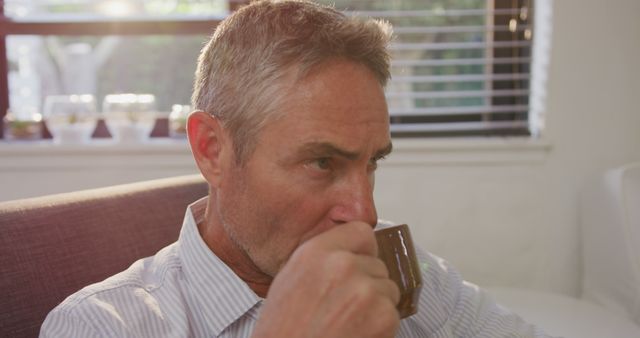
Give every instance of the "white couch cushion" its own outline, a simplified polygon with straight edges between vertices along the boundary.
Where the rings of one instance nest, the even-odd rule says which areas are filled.
[[[486,290],[495,298],[497,302],[517,313],[526,321],[537,325],[550,335],[568,338],[603,338],[607,337],[624,338],[640,338],[640,328],[630,320],[609,310],[585,300],[581,300],[563,295],[530,290],[501,288],[490,288]]]
[[[604,177],[583,192],[581,203],[581,225],[583,241],[583,298],[593,301],[630,318],[640,325],[640,162],[608,171]]]

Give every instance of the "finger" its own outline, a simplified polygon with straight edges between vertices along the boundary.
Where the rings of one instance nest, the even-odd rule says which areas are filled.
[[[383,261],[376,257],[363,255],[358,255],[354,258],[359,270],[369,276],[375,278],[379,278],[388,279],[389,273],[387,268]]]
[[[397,306],[400,300],[401,294],[399,288],[395,282],[390,279],[386,278],[382,279],[377,280],[377,284],[381,293],[391,300],[393,304]]]
[[[347,287],[357,290],[361,297],[364,299],[371,297],[371,299],[381,297],[387,299],[395,306],[399,303],[401,295],[400,291],[395,282],[387,278],[367,278],[354,279]]]
[[[332,254],[331,260],[332,270],[342,276],[356,276],[356,284],[352,287],[362,288],[366,291],[369,286],[377,294],[383,295],[393,301],[394,304],[397,304],[400,298],[400,292],[396,283],[388,277],[389,275],[388,270],[384,263],[379,259],[375,257],[344,252]]]
[[[377,257],[377,245],[373,229],[369,224],[362,222],[349,222],[334,227],[309,240],[313,244],[330,251],[337,250],[345,250],[353,253]]]

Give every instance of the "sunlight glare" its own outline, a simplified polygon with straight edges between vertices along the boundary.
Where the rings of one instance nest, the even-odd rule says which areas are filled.
[[[103,13],[108,16],[113,16],[120,17],[129,15],[133,14],[135,10],[133,5],[129,1],[125,0],[113,0],[107,1],[102,3],[99,7],[99,11]]]

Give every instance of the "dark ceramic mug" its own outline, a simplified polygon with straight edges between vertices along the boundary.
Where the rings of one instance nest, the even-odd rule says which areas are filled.
[[[409,228],[406,224],[399,225],[383,226],[375,229],[375,234],[378,245],[378,256],[385,264],[389,272],[389,277],[399,286],[401,297],[397,307],[401,318],[406,318],[416,313],[422,284],[421,273],[415,251]]]

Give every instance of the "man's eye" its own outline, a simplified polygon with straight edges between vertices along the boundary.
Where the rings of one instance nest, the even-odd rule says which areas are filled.
[[[323,170],[328,170],[330,167],[330,159],[328,158],[319,158],[314,160],[313,160],[311,164],[318,169]]]

